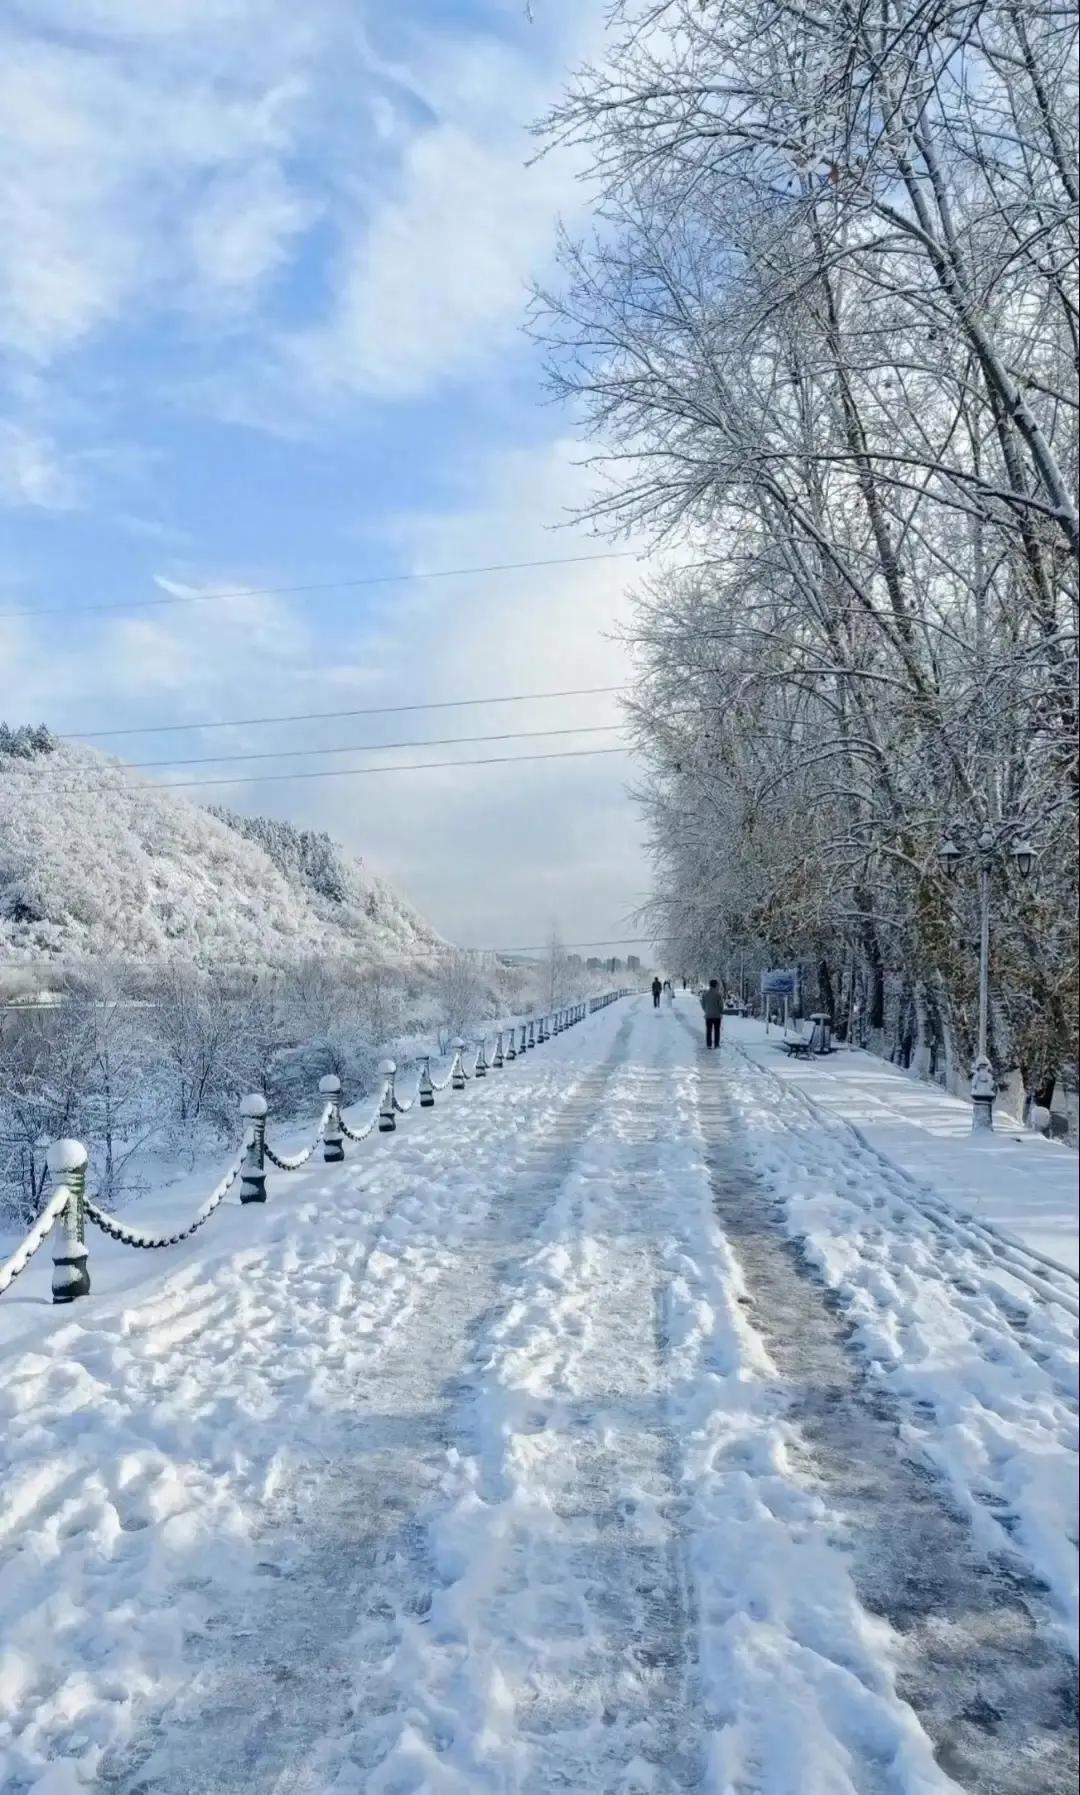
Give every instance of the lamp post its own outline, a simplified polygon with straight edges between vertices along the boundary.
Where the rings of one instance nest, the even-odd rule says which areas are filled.
[[[997,1087],[988,1053],[988,1036],[991,873],[995,860],[1007,850],[1022,878],[1030,876],[1037,854],[1018,823],[1002,822],[995,826],[986,824],[973,843],[958,830],[949,831],[938,846],[938,858],[947,876],[954,879],[963,860],[975,860],[978,869],[980,905],[980,948],[977,1047],[971,1074],[971,1093],[973,1108],[972,1129],[976,1131],[993,1127],[992,1107]]]

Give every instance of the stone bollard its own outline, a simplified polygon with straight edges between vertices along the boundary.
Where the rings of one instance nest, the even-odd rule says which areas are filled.
[[[528,1038],[527,1045],[530,1050],[536,1046],[535,1030],[535,1023],[531,1019],[528,1025]]]
[[[486,1037],[479,1040],[474,1068],[474,1076],[481,1079],[487,1075],[488,1067],[486,1056]]]
[[[265,1140],[267,1109],[266,1099],[259,1093],[252,1093],[242,1099],[240,1107],[241,1113],[248,1125],[251,1137],[246,1153],[241,1173],[240,1199],[242,1204],[266,1202]]]
[[[323,1139],[323,1156],[326,1163],[342,1162],[345,1156],[340,1111],[341,1082],[337,1075],[327,1074],[319,1080],[319,1092],[330,1105],[330,1111]]]
[[[998,1090],[991,1063],[987,1057],[976,1058],[971,1077],[972,1127],[973,1132],[993,1129],[993,1104]]]
[[[395,1098],[396,1062],[390,1059],[385,1059],[379,1063],[378,1072],[384,1082],[378,1117],[378,1133],[383,1134],[395,1131],[396,1127]]]
[[[451,1088],[455,1091],[463,1091],[466,1086],[466,1076],[462,1056],[465,1046],[464,1038],[458,1037],[455,1042],[455,1055],[452,1067],[451,1080]]]
[[[526,1024],[520,1024],[520,1037],[518,1045],[518,1050],[519,1054],[525,1053],[528,1045]]]
[[[54,1250],[54,1263],[51,1289],[53,1303],[67,1303],[90,1293],[90,1286],[85,1239],[85,1186],[88,1152],[80,1142],[70,1139],[61,1139],[50,1146],[47,1153],[47,1166],[55,1193],[65,1186],[69,1194],[59,1224],[63,1231],[58,1233]]]
[[[507,1044],[505,1052],[505,1060],[510,1061],[516,1060],[517,1052],[515,1044],[517,1031],[515,1026],[511,1025],[507,1032]]]
[[[418,1099],[421,1108],[430,1108],[435,1106],[435,1094],[430,1072],[430,1056],[420,1056],[420,1072],[418,1082]]]
[[[501,1030],[497,1036],[495,1051],[493,1057],[491,1064],[493,1069],[501,1069],[504,1063],[503,1044],[503,1034]]]

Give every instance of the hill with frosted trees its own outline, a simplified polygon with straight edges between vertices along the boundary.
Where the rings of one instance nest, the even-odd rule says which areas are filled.
[[[13,730],[0,723],[0,964],[29,960],[65,960],[105,955],[134,960],[177,959],[204,964],[283,963],[313,953],[375,959],[420,953],[439,939],[390,886],[327,836],[270,819],[205,809],[158,785],[145,783],[121,761],[86,746],[61,740],[42,727]]]

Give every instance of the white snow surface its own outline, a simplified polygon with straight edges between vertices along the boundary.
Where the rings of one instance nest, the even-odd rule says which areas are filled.
[[[858,1139],[960,1212],[973,1216],[1074,1272],[1080,1271],[1080,1167],[1076,1150],[1018,1124],[996,1105],[995,1130],[972,1133],[970,1103],[864,1052],[842,1049],[813,1060],[791,1059],[781,1048],[782,1031],[753,1020],[727,1019],[728,1036],[755,1064],[767,1067],[784,1084],[800,1092],[812,1107],[846,1123]]]
[[[68,1310],[50,1307],[43,1254],[0,1303],[0,1786],[6,1795],[195,1795],[675,1795],[940,1795],[976,1785],[953,1779],[902,1687],[903,1641],[859,1600],[848,1523],[809,1460],[789,1388],[756,1321],[741,1260],[714,1207],[711,1102],[732,1099],[751,1156],[821,1276],[845,1302],[875,1376],[907,1403],[913,1442],[934,1454],[977,1526],[1007,1537],[982,1498],[1005,1492],[1011,1547],[1040,1572],[1062,1617],[1076,1593],[1065,1482],[1075,1471],[1075,1323],[1049,1296],[919,1209],[899,1174],[737,1054],[704,1057],[684,1017],[619,1002],[502,1071],[352,1150],[344,1164],[269,1175],[270,1202],[241,1209],[234,1195],[190,1243],[145,1254],[90,1236],[91,1296]],[[140,1226],[182,1218],[181,1196],[140,1205]]]

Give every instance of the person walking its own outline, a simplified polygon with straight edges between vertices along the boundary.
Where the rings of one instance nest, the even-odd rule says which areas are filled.
[[[651,987],[652,996],[654,1009],[659,1010],[662,991],[662,987],[661,982],[658,976],[654,976]]]
[[[717,978],[709,981],[709,987],[701,993],[700,1001],[705,1021],[707,1049],[719,1048],[724,1007],[724,1001]]]
[[[670,1007],[674,1004],[674,991],[673,986],[670,980],[664,980],[663,993],[667,1005]]]

